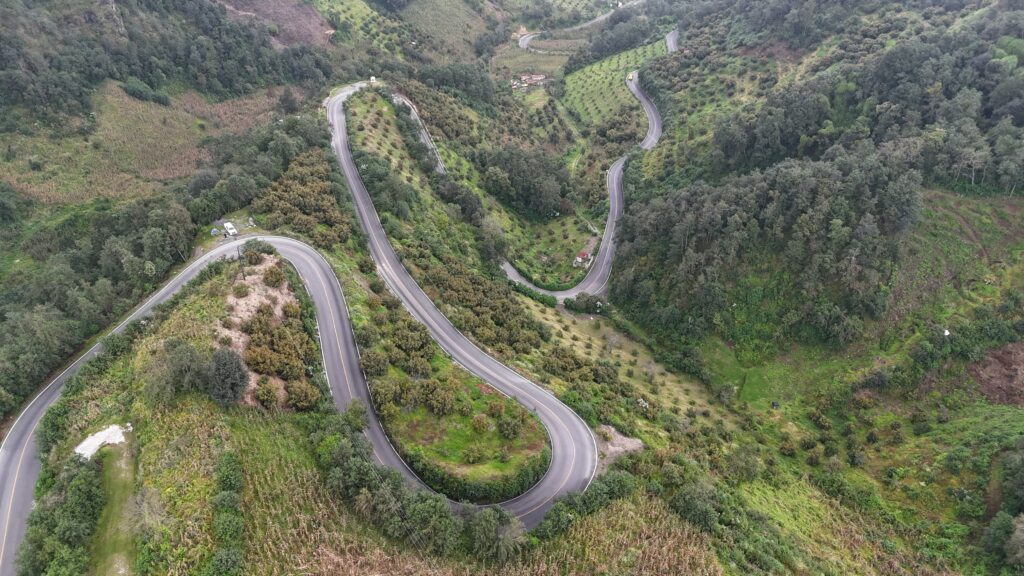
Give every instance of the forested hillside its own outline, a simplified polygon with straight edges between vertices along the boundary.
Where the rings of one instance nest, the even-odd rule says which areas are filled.
[[[671,107],[673,91],[726,57],[710,55],[714,49],[740,54],[780,45],[803,57],[793,75],[774,79],[779,85],[760,99],[738,103],[716,115],[708,139],[686,143],[689,179],[701,179],[678,187],[679,177],[670,180],[664,193],[638,195],[629,210],[623,237],[622,265],[612,294],[622,308],[668,336],[696,339],[713,329],[715,319],[735,296],[738,283],[749,274],[759,275],[784,300],[773,304],[772,319],[789,336],[844,345],[860,337],[862,321],[886,315],[892,278],[908,228],[920,218],[923,189],[948,188],[970,195],[1013,194],[1024,182],[1022,92],[1024,73],[1017,65],[1022,13],[1003,6],[980,7],[968,4],[923,9],[913,5],[823,3],[812,10],[804,4],[740,5],[708,8],[712,34],[692,23],[683,35],[698,41],[672,58],[660,60],[643,77],[650,91]],[[734,47],[716,33],[715,19],[732,18],[747,30]],[[690,110],[679,106],[679,123]]]
[[[0,104],[9,110],[4,119],[9,123],[17,121],[9,112],[10,106],[27,105],[34,113],[75,114],[89,109],[92,89],[107,78],[125,81],[135,78],[136,93],[147,98],[166,97],[162,90],[172,83],[185,82],[215,97],[237,96],[257,87],[288,81],[322,83],[330,74],[330,66],[323,55],[303,45],[274,51],[268,29],[233,22],[221,5],[201,0],[178,2],[147,0],[101,4],[78,2],[27,3],[17,0],[0,8],[0,16],[4,21],[4,33],[0,46],[3,56],[0,71]]]
[[[268,28],[232,20],[222,6],[208,2],[143,2],[100,4],[75,2],[7,3],[0,8],[3,32],[0,36],[0,101],[5,139],[2,173],[12,175],[11,182],[0,182],[2,266],[0,270],[0,413],[6,415],[84,342],[138,302],[191,254],[198,228],[249,203],[306,147],[320,145],[327,134],[314,118],[281,120],[274,127],[252,126],[254,120],[234,119],[222,108],[202,105],[202,100],[241,97],[232,103],[267,120],[266,113],[252,109],[254,90],[286,82],[319,87],[332,72],[326,52],[305,45],[274,48]],[[115,117],[124,110],[94,110],[98,91],[111,101],[110,89],[136,99],[141,125],[125,124]],[[170,139],[170,154],[152,158],[131,149],[130,159],[149,162],[144,168],[115,158],[126,149],[119,141],[136,141],[135,148],[149,146],[141,138]],[[299,105],[294,92],[283,90],[276,108],[279,114],[294,113]],[[108,181],[102,190],[88,190],[95,171]],[[207,122],[227,123],[208,130]],[[188,154],[191,163],[174,156]]]
[[[17,574],[531,574],[754,575],[758,574],[1007,575],[1024,571],[1024,9],[1022,0],[652,0],[623,5],[606,0],[9,0],[0,5],[0,422],[6,435],[38,387],[190,263],[218,248],[239,260],[213,264],[149,318],[103,340],[105,350],[70,378],[34,429],[42,463]],[[447,501],[506,504],[559,470],[557,442],[573,435],[566,425],[545,427],[547,411],[523,409],[521,391],[577,416],[587,443],[573,443],[571,468],[596,451],[596,471],[584,490],[541,502],[526,525],[503,507],[449,506]],[[610,247],[604,236],[622,157],[624,199],[608,286],[559,301],[556,293],[579,285]],[[365,187],[380,227],[411,280],[396,275],[360,225],[350,165]],[[293,267],[266,241],[223,245],[228,219],[245,234],[274,234],[305,242],[317,267]],[[125,443],[79,459],[73,449],[94,431],[131,422]],[[466,346],[448,347],[407,296],[419,289]],[[462,360],[468,352],[505,365],[523,388],[503,388]],[[339,162],[330,133],[344,124],[353,163]],[[657,144],[639,146],[654,121],[645,92],[663,120]],[[368,402],[339,413],[357,385]],[[436,492],[413,489],[409,470]]]

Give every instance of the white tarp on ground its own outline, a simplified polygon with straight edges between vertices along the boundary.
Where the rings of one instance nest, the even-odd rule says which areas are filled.
[[[124,433],[132,430],[130,423],[124,427],[117,425],[112,425],[98,432],[93,434],[76,447],[75,452],[87,459],[89,459],[101,448],[106,445],[114,445],[119,444],[125,441]]]

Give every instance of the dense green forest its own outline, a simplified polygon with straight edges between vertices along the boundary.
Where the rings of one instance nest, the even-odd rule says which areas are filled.
[[[169,83],[184,81],[215,97],[238,95],[257,87],[284,81],[321,83],[332,73],[325,56],[307,47],[289,48],[279,52],[272,49],[269,30],[233,22],[220,4],[203,1],[171,2],[143,0],[80,9],[79,5],[56,2],[6,4],[0,11],[5,23],[5,33],[0,41],[0,52],[4,55],[0,72],[0,107],[24,105],[38,113],[53,114],[77,113],[89,110],[91,90],[104,79],[131,80],[144,89],[161,89]],[[7,112],[6,123],[16,121]]]
[[[882,16],[898,7],[870,4],[854,9],[841,3],[821,3],[812,14],[826,24],[792,22],[793,17],[812,13],[806,6],[726,6],[744,17],[752,35],[789,43],[792,50],[814,45],[844,21],[849,28],[828,54],[811,64],[811,72],[772,91],[763,99],[717,117],[709,145],[689,169],[701,179],[631,203],[623,234],[622,262],[612,296],[624,310],[667,336],[695,340],[713,329],[716,316],[735,298],[745,275],[771,273],[764,289],[778,295],[770,313],[784,335],[844,345],[860,337],[862,321],[885,315],[893,270],[906,229],[920,218],[923,188],[949,187],[971,195],[1013,194],[1024,181],[1021,103],[1023,77],[1012,48],[1020,43],[1020,12],[990,7],[967,21],[952,19],[960,5],[929,11],[930,26],[901,30],[901,39],[885,51],[869,42],[880,26],[857,23],[859,14]],[[685,79],[706,62],[699,47],[653,64],[643,78],[650,92],[663,99],[678,78]]]

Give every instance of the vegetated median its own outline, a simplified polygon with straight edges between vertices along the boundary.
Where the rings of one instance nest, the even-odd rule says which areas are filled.
[[[337,168],[318,153],[299,156],[266,195],[253,204],[256,209],[267,213],[256,218],[270,229],[286,227],[325,250],[334,263],[344,287],[373,400],[391,443],[425,484],[454,500],[491,503],[514,497],[533,486],[545,474],[549,461],[547,436],[539,420],[455,364],[440,351],[423,326],[415,322],[383,286],[368,255],[333,248],[349,240],[348,217],[328,207],[341,192]],[[272,401],[281,384],[273,381],[273,370],[262,371],[272,377],[258,388],[258,401]],[[246,357],[250,367],[264,365],[269,357],[263,347]],[[322,208],[305,213],[305,208],[315,205]],[[344,271],[336,265],[343,259]]]
[[[495,503],[515,497],[532,487],[545,473],[550,462],[550,451],[545,430],[538,418],[453,362],[435,344],[423,326],[415,322],[378,279],[370,280],[367,297],[349,304],[355,309],[356,338],[361,348],[361,363],[368,380],[372,398],[385,430],[395,448],[420,479],[433,489],[453,500],[477,503]]]

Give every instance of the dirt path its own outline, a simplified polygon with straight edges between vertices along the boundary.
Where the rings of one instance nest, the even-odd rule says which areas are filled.
[[[958,211],[962,208],[962,204],[958,202],[953,210],[948,211],[960,224],[968,239],[973,243],[978,246],[980,252],[984,259],[986,264],[991,262],[990,256],[983,240],[967,219]]]

